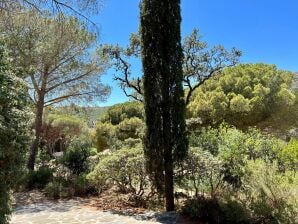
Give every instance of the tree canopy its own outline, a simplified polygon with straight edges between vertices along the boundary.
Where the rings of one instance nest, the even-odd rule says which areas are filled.
[[[188,117],[199,118],[203,124],[220,123],[224,120],[232,124],[241,126],[244,125],[252,125],[270,115],[278,107],[287,106],[292,105],[295,101],[295,96],[293,92],[290,88],[292,83],[293,73],[277,69],[274,65],[260,64],[243,64],[230,68],[224,69],[221,73],[207,81],[195,91],[188,106]]]
[[[35,139],[32,145],[28,165],[28,169],[34,169],[35,157],[40,139],[44,107],[67,101],[70,102],[98,100],[104,100],[111,90],[100,82],[100,78],[107,67],[107,59],[97,51],[93,52],[91,50],[95,48],[96,35],[88,31],[84,23],[80,22],[76,17],[68,17],[64,19],[62,23],[50,14],[46,16],[32,11],[27,11],[26,13],[16,14],[12,16],[12,25],[7,27],[1,27],[2,31],[6,37],[6,43],[8,48],[12,50],[14,63],[25,71],[29,75],[26,79],[29,85],[29,91],[31,99],[35,106]],[[65,15],[59,14],[57,17]]]

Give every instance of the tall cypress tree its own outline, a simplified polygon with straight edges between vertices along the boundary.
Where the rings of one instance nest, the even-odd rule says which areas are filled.
[[[184,93],[182,83],[183,78],[182,67],[183,54],[181,44],[181,35],[180,26],[181,22],[180,7],[180,0],[143,0],[141,6],[141,29],[142,51],[142,59],[144,75],[144,93],[146,124],[145,147],[145,154],[147,161],[147,167],[157,188],[165,196],[167,212],[174,210],[174,185],[173,181],[174,171],[174,163],[180,159],[185,157],[187,150],[187,142],[185,132],[185,110]]]

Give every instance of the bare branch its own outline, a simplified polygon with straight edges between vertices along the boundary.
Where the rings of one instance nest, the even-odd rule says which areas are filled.
[[[143,96],[142,83],[142,79],[140,78],[130,79],[130,64],[126,61],[124,59],[121,55],[121,54],[125,54],[123,49],[120,48],[116,46],[117,47],[108,47],[104,49],[105,53],[108,53],[111,58],[115,61],[114,65],[115,65],[117,71],[121,71],[123,73],[123,77],[115,75],[114,80],[121,82],[119,83],[120,87],[123,91],[127,97],[130,97],[138,101],[143,102],[143,98],[139,96]],[[127,88],[133,90],[135,94],[132,94],[128,93]],[[132,50],[130,50],[128,54],[131,56],[132,54],[133,56]],[[128,50],[125,51],[128,52]]]

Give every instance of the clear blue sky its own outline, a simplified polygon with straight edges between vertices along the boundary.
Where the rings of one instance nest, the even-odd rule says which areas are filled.
[[[207,41],[212,46],[217,44],[221,44],[227,48],[235,47],[243,51],[242,63],[264,62],[265,63],[276,64],[279,68],[294,71],[298,71],[298,0],[201,0],[181,0],[182,4],[182,36],[189,34],[194,28],[198,28],[203,36],[203,40]],[[139,4],[140,0],[105,0],[104,6],[100,14],[93,18],[100,28],[101,35],[100,40],[103,43],[118,44],[122,46],[127,46],[130,33],[138,31],[139,21]],[[106,103],[99,103],[100,106],[110,105],[128,100],[118,86],[116,82],[112,80],[113,71],[109,71],[107,75],[103,78],[104,82],[109,84],[112,88],[112,92]]]

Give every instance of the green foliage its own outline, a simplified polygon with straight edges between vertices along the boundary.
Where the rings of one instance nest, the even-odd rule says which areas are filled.
[[[0,223],[8,224],[9,216],[11,211],[10,204],[10,197],[9,192],[12,187],[14,187],[21,174],[24,170],[24,161],[26,152],[28,148],[29,132],[28,134],[29,120],[29,114],[27,90],[27,86],[23,80],[19,77],[23,75],[21,71],[17,69],[13,69],[12,67],[6,51],[3,47],[2,39],[0,45],[0,171]]]
[[[281,162],[285,167],[286,170],[292,170],[296,172],[298,169],[298,140],[293,138],[292,138],[288,144],[279,152],[279,158]]]
[[[110,123],[103,123],[101,122],[97,124],[94,132],[92,137],[93,137],[94,144],[98,151],[99,152],[103,151],[103,150],[107,149],[111,146],[112,142],[111,141],[115,136],[115,131],[116,127]]]
[[[17,13],[11,14],[11,22],[9,30],[1,22],[0,27],[5,38],[7,46],[13,53],[14,64],[21,67],[27,74],[28,85],[30,89],[29,93],[34,104],[35,108],[35,121],[34,125],[35,133],[35,138],[30,151],[27,167],[32,170],[34,169],[35,159],[42,133],[43,115],[44,107],[60,103],[67,100],[68,102],[83,100],[84,102],[94,100],[104,100],[111,90],[101,82],[100,78],[108,66],[107,58],[100,54],[96,51],[91,53],[91,49],[97,49],[94,45],[96,41],[96,35],[88,30],[86,24],[74,17],[59,14],[54,16],[49,11],[41,13],[34,10],[29,10],[22,13]],[[63,17],[63,24],[61,19]]]
[[[60,194],[62,190],[62,186],[60,182],[56,181],[51,181],[53,182],[48,183],[45,188],[44,191],[46,196],[50,198],[56,199],[60,198]]]
[[[220,223],[295,223],[295,218],[297,218],[297,178],[293,164],[295,159],[296,141],[294,138],[287,144],[269,135],[263,134],[257,129],[249,129],[245,132],[226,125],[220,125],[219,128],[203,128],[199,131],[194,132],[190,134],[190,142],[191,146],[188,156],[184,162],[177,170],[177,184],[180,189],[184,189],[191,195],[207,200],[206,197],[210,197],[219,201],[221,216]],[[190,201],[187,201],[184,208],[188,214],[202,218],[203,215],[209,215],[201,211],[201,207],[205,207],[199,203],[197,198]]]
[[[60,162],[68,168],[69,168],[72,173],[73,174],[78,175],[85,172],[89,171],[89,164],[88,157],[90,156],[91,142],[82,138],[76,138],[71,141],[67,149],[64,153],[63,156],[60,160]]]
[[[189,192],[194,192],[194,195],[197,197],[205,192],[209,194],[213,197],[215,197],[218,190],[224,185],[224,181],[222,179],[222,170],[223,172],[222,162],[207,151],[202,150],[201,148],[195,147],[191,147],[185,160],[179,168],[176,175],[176,183],[178,187],[186,190]]]
[[[121,192],[126,193],[130,192],[141,196],[146,192],[144,192],[149,183],[145,170],[144,158],[142,149],[140,144],[133,148],[123,148],[112,153],[107,155],[103,155],[99,162],[94,169],[89,175],[88,173],[88,179],[96,186],[98,186],[99,191],[106,188],[110,188],[115,184]]]
[[[43,142],[50,153],[60,151],[64,151],[66,146],[73,138],[81,136],[88,137],[89,133],[86,122],[79,118],[75,116],[64,114],[55,114],[51,113],[46,115],[43,124],[43,129],[41,137]]]
[[[258,160],[249,162],[247,175],[244,186],[245,186],[246,203],[250,205],[254,218],[260,223],[286,223],[293,224],[297,222],[298,209],[297,187],[298,179],[293,173],[289,172],[284,174],[279,172],[276,164],[266,164],[264,161]]]
[[[248,156],[248,148],[246,144],[247,139],[247,135],[237,129],[222,124],[219,129],[207,128],[202,129],[201,133],[192,133],[190,139],[190,144],[198,147],[199,151],[195,152],[192,151],[189,156],[195,165],[190,168],[189,173],[200,173],[205,177],[195,178],[198,179],[209,179],[210,174],[207,173],[210,172],[214,175],[218,183],[213,185],[220,187],[223,181],[238,189],[241,185],[241,179],[245,172],[245,167]],[[212,166],[203,166],[205,160],[206,162]],[[203,150],[207,152],[199,152]],[[205,158],[201,157],[205,154]],[[199,168],[203,168],[204,172]],[[191,170],[195,168],[195,172]],[[216,189],[210,190],[212,192]]]
[[[60,130],[61,134],[73,136],[77,135],[78,137],[82,132],[86,131],[87,127],[86,123],[83,120],[78,117],[70,115],[63,114],[57,115],[59,114],[49,114],[46,119],[47,124],[55,128]]]
[[[251,219],[252,220],[250,212],[245,206],[246,205],[241,202],[230,198],[226,201],[221,201],[220,204],[221,209],[222,213],[222,217],[223,221],[222,223],[228,223],[243,224],[247,224],[251,223]]]
[[[233,200],[223,201],[218,201],[218,199],[201,197],[196,197],[198,198],[187,199],[184,204],[182,208],[182,213],[186,214],[194,219],[197,219],[206,223],[225,224],[223,223],[243,224],[247,224],[251,223],[251,219],[250,214],[248,209],[243,206],[240,202]]]
[[[143,137],[141,135],[144,129],[144,123],[140,118],[136,117],[131,117],[133,118],[125,119],[117,125],[116,130],[116,137],[121,140],[124,140],[129,138],[133,138],[135,139]]]
[[[72,184],[73,192],[74,196],[83,196],[87,194],[88,193],[93,193],[95,191],[94,186],[91,185],[87,178],[87,175],[85,174],[81,174],[77,176],[72,180]]]
[[[144,108],[142,103],[135,101],[131,102],[127,102],[119,104],[114,105],[110,107],[109,108],[102,116],[100,120],[103,123],[110,123],[113,125],[117,125],[126,119],[132,118],[136,117],[142,120],[144,119]]]
[[[262,130],[273,134],[284,140],[288,141],[290,137],[298,138],[297,131],[296,127],[298,126],[298,119],[297,121],[298,113],[298,93],[296,88],[295,93],[296,99],[294,104],[290,106],[286,107],[282,107],[275,109],[273,113],[270,116],[256,124],[256,127]]]
[[[106,113],[102,116],[101,122],[97,123],[96,128],[93,134],[94,145],[95,145],[98,151],[102,151],[106,149],[116,149],[121,148],[121,142],[127,139],[131,138],[135,139],[142,138],[144,130],[143,113],[144,113],[142,104],[138,102],[125,102],[127,103],[119,104],[115,105],[109,108]]]
[[[26,186],[28,189],[37,188],[41,189],[45,187],[53,178],[53,170],[48,167],[44,166],[46,167],[41,167],[38,169],[33,171],[29,171],[29,172],[26,177]]]
[[[182,209],[183,213],[190,216],[190,217],[195,218],[207,223],[221,223],[222,216],[220,206],[217,200],[215,199],[210,199],[202,197],[191,199],[190,199],[186,201]]]
[[[76,117],[78,117],[81,119],[82,123],[86,122],[89,128],[93,128],[98,118],[102,117],[108,109],[108,107],[87,106],[82,106],[72,103],[72,104],[64,106],[59,106],[49,108],[49,112],[50,114],[63,115],[68,115]]]
[[[48,183],[44,189],[45,195],[50,198],[56,199],[63,198],[70,198],[76,196],[81,197],[85,196],[89,194],[94,194],[95,192],[95,188],[90,183],[87,179],[86,174],[82,174],[71,176],[71,177],[67,179],[60,176],[61,177],[55,177],[52,181]]]
[[[291,105],[295,102],[295,96],[290,87],[292,82],[293,74],[290,72],[279,70],[273,65],[259,64],[243,64],[233,67],[224,69],[221,74],[207,81],[196,90],[188,107],[188,117],[199,117],[205,125],[211,122],[221,123],[224,120],[237,126],[250,125],[262,120],[269,115],[273,113],[274,109],[281,107],[287,107]]]
[[[44,104],[49,104],[58,103],[66,99],[69,101],[83,99],[87,101],[94,99],[102,100],[108,95],[110,90],[100,82],[100,77],[107,67],[107,58],[91,50],[94,46],[96,39],[96,35],[88,30],[85,23],[72,16],[68,16],[61,14],[53,15],[48,12],[39,13],[33,10],[20,13],[11,14],[11,26],[9,30],[4,27],[0,27],[7,38],[7,46],[14,51],[14,55],[15,63],[27,71],[33,71],[30,76],[30,85],[37,96],[42,96],[34,101]],[[42,82],[38,82],[40,76]]]

